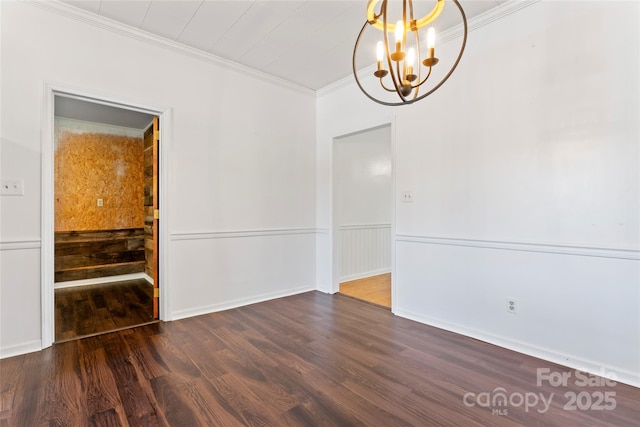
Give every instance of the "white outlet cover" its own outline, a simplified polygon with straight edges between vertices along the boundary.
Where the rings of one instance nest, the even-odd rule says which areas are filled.
[[[0,194],[4,196],[24,196],[24,186],[22,178],[2,178],[0,185]]]

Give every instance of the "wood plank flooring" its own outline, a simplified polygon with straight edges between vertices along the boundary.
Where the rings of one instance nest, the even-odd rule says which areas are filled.
[[[391,273],[379,275],[340,283],[340,293],[375,304],[390,308],[391,306]]]
[[[310,292],[303,294],[173,322],[155,324],[58,344],[43,351],[0,360],[0,426],[266,426],[633,426],[640,420],[640,389],[621,384],[598,387],[580,387],[570,380],[566,386],[552,387],[546,380],[538,387],[535,376],[538,368],[575,375],[570,369],[395,316],[388,310],[344,296]],[[607,392],[617,405],[611,410],[563,409],[570,402],[565,393],[584,393],[590,396]],[[524,397],[533,403],[533,394],[553,400],[548,409],[540,402],[525,409]],[[499,387],[504,388],[507,406],[491,403]],[[482,393],[490,394],[487,402]]]
[[[153,287],[144,279],[57,289],[55,291],[55,341],[57,342],[138,325],[154,321],[153,316]]]

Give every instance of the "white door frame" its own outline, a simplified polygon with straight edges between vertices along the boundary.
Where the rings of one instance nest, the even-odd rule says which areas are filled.
[[[331,148],[331,229],[330,227],[331,255],[330,265],[331,273],[331,293],[339,292],[340,272],[340,252],[339,235],[338,212],[339,207],[337,201],[338,187],[337,152],[336,147],[340,140],[347,136],[364,132],[378,128],[388,126],[390,127],[390,140],[392,173],[391,178],[392,182],[391,209],[391,291],[392,295],[391,302],[391,311],[395,312],[396,290],[395,282],[396,258],[396,250],[395,246],[396,236],[396,188],[395,117],[391,117],[390,119],[374,123],[367,126],[346,130],[332,137]]]
[[[55,147],[54,102],[55,96],[62,96],[159,116],[161,137],[159,144],[160,159],[159,190],[161,218],[159,228],[158,256],[161,293],[159,304],[159,320],[169,320],[170,302],[169,264],[168,201],[168,159],[171,158],[170,151],[171,144],[170,139],[171,109],[167,108],[150,106],[102,95],[94,94],[71,88],[45,82],[42,116],[42,159],[41,168],[42,174],[41,239],[41,315],[42,349],[51,346],[55,339],[54,322],[55,318],[54,303],[54,230],[54,151]]]

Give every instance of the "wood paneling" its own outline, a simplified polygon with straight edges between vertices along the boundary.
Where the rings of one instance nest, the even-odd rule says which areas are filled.
[[[145,262],[144,231],[141,227],[137,229],[88,231],[80,232],[55,232],[55,282],[61,282],[143,272]]]
[[[153,238],[154,223],[153,216],[154,205],[153,194],[153,179],[154,175],[153,158],[153,124],[144,132],[144,203],[144,227],[145,249],[145,272],[149,277],[153,278],[154,259]]]
[[[144,172],[143,140],[139,138],[99,133],[78,133],[59,131],[55,157],[55,231],[64,231],[105,230],[129,228],[142,228],[144,224],[144,212],[142,208],[144,201],[143,176]],[[98,198],[104,200],[101,208],[97,203]]]
[[[545,381],[537,385],[537,369],[576,375],[572,369],[395,316],[388,310],[339,295],[312,292],[178,321],[151,325],[59,344],[39,352],[5,359],[0,363],[1,395],[0,426],[70,425],[195,426],[479,426],[635,426],[640,418],[640,389],[622,384],[599,386],[579,386],[573,380],[555,388]],[[612,392],[617,406],[611,410],[566,410],[567,393],[599,393]],[[492,393],[501,386],[514,403],[504,407],[472,405],[468,394]],[[546,411],[541,402],[527,409],[519,397],[527,393],[553,399]]]
[[[153,176],[152,180],[153,196],[153,205],[152,248],[153,257],[152,274],[154,288],[153,311],[153,315],[156,320],[159,316],[159,269],[158,263],[159,255],[158,251],[159,247],[159,215],[160,211],[159,204],[159,144],[160,140],[159,117],[153,116],[153,149],[152,162]]]

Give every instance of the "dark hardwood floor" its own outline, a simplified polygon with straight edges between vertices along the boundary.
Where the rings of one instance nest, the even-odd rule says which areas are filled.
[[[574,370],[394,316],[389,310],[343,296],[311,292],[226,311],[172,322],[149,325],[54,345],[49,349],[0,361],[0,426],[154,426],[158,425],[183,426],[476,426],[513,425],[540,426],[637,426],[640,419],[640,389],[624,385],[576,386]],[[547,380],[537,385],[538,368],[548,368],[550,373],[571,373],[572,381],[554,388]],[[582,409],[571,410],[571,393],[583,393],[590,398],[577,399]],[[606,401],[598,406],[616,408],[597,410],[597,393],[608,393]],[[507,402],[496,401],[502,387]],[[539,399],[552,400],[548,409]]]
[[[148,323],[153,321],[153,287],[143,279],[58,289],[55,290],[55,341],[59,342],[80,337],[92,335]]]

